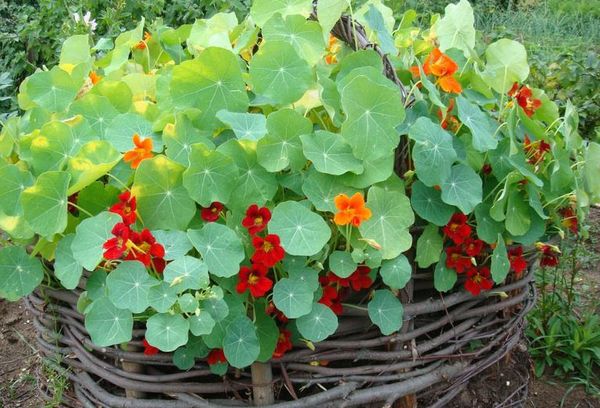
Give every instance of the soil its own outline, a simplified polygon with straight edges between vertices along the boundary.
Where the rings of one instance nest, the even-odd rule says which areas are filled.
[[[46,381],[45,387],[66,387],[61,381],[49,380],[42,374],[45,370],[35,346],[35,332],[30,315],[22,302],[8,302],[0,299],[0,408],[36,408],[55,405],[47,405],[38,395],[38,389],[44,388],[39,381]],[[519,387],[531,371],[531,362],[524,351],[527,346],[523,345],[508,357],[496,365],[489,368],[471,381],[468,386],[447,408],[493,408],[499,403],[509,398]],[[533,378],[529,384],[529,393],[523,408],[600,408],[600,400],[585,393],[581,387],[573,387],[552,377]],[[577,287],[591,299],[597,299],[600,293],[600,209],[594,207],[590,215],[592,228],[587,249],[590,257],[580,260],[581,277],[577,282]]]

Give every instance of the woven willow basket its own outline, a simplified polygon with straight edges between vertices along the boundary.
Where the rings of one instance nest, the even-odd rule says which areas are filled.
[[[33,315],[41,354],[68,376],[73,385],[74,395],[62,397],[64,406],[77,407],[184,408],[246,407],[257,403],[251,399],[258,389],[274,389],[276,402],[268,406],[283,408],[302,407],[389,407],[404,399],[400,406],[428,405],[432,408],[444,407],[465,388],[470,379],[500,360],[522,340],[524,317],[534,304],[533,269],[521,278],[476,297],[464,290],[444,296],[433,289],[433,273],[413,273],[412,281],[399,294],[404,307],[404,322],[400,332],[384,337],[371,323],[365,311],[345,307],[337,332],[325,341],[315,344],[315,350],[297,348],[263,367],[271,381],[267,383],[254,382],[250,370],[231,369],[222,377],[212,374],[206,362],[198,361],[192,369],[182,372],[172,364],[172,354],[144,355],[141,347],[145,329],[134,325],[133,340],[125,347],[98,347],[93,344],[84,326],[84,317],[76,309],[79,292],[85,288],[85,279],[75,291],[47,290],[28,296],[27,303]],[[354,48],[373,49],[382,56],[386,76],[400,86],[405,99],[407,94],[389,61],[376,45],[368,42],[364,29],[344,16],[333,29],[333,34]],[[527,379],[506,401],[498,401],[495,407],[522,407],[527,391]],[[408,145],[405,137],[397,150],[396,171],[402,175],[406,169]]]

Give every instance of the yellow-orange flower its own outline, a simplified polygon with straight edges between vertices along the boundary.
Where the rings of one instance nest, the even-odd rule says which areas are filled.
[[[93,85],[96,85],[102,78],[102,76],[98,75],[95,71],[91,71],[89,75],[89,77]]]
[[[133,135],[133,142],[135,147],[129,151],[125,153],[124,157],[124,161],[130,163],[131,168],[135,169],[138,167],[142,160],[153,157],[152,151],[153,143],[151,138],[146,138],[142,140],[137,133]]]
[[[366,207],[363,195],[358,192],[351,197],[349,197],[345,194],[339,194],[334,198],[334,202],[338,211],[334,217],[334,222],[338,225],[346,225],[351,224],[357,228],[363,221],[369,220],[372,214],[370,209]]]
[[[328,49],[328,52],[325,58],[326,63],[330,65],[333,64],[337,63],[337,54],[341,48],[341,46],[339,42],[336,37],[331,34],[330,33],[328,45],[327,51]]]

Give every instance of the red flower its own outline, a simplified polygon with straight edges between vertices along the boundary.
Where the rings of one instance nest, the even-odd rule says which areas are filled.
[[[521,107],[527,116],[531,117],[535,112],[542,104],[541,100],[534,98],[531,89],[525,85],[519,88],[518,83],[515,82],[512,87],[508,94],[510,96],[516,98],[517,102]]]
[[[147,267],[153,264],[158,273],[164,269],[164,258],[165,252],[164,248],[161,244],[157,243],[155,238],[148,229],[143,229],[141,233],[139,233],[132,231],[130,239],[131,242],[129,251],[125,259],[130,260],[137,260],[143,263]]]
[[[477,239],[467,238],[464,243],[464,250],[467,255],[471,257],[475,257],[481,254],[482,251],[484,246],[484,242],[481,240]]]
[[[79,192],[73,194],[68,197],[68,207],[67,205],[68,212],[75,216],[79,215],[78,214],[78,209],[74,206],[77,204],[78,196]]]
[[[208,208],[201,208],[201,217],[204,221],[209,222],[214,222],[218,220],[221,213],[224,207],[223,203],[217,202],[212,202]]]
[[[351,286],[354,291],[359,291],[364,288],[365,289],[370,287],[373,282],[369,274],[372,270],[368,267],[363,265],[359,265],[355,271],[347,278],[341,278],[334,274],[330,272],[328,273],[327,278],[329,282],[336,283],[343,287],[347,287]]]
[[[546,266],[551,267],[557,266],[559,262],[559,257],[560,251],[555,246],[547,244],[541,243],[537,243],[536,246],[541,253],[540,264],[541,266],[546,267]]]
[[[467,275],[467,279],[465,282],[465,289],[469,291],[472,295],[476,296],[480,294],[482,290],[490,290],[493,286],[493,282],[490,278],[490,272],[489,267],[485,266],[480,268],[472,267],[468,270]]]
[[[528,158],[528,162],[534,166],[543,160],[545,153],[550,151],[551,147],[548,143],[543,140],[537,140],[532,142],[527,135],[525,135],[523,147],[526,154]]]
[[[471,227],[467,223],[467,215],[460,213],[455,213],[451,219],[448,223],[443,229],[444,234],[450,238],[455,244],[461,244],[470,236],[471,232]]]
[[[489,164],[487,163],[483,165],[481,170],[484,175],[488,175],[491,174],[492,170],[492,166]]]
[[[227,360],[222,349],[212,349],[207,357],[207,361],[209,365],[212,365],[220,363],[227,363]]]
[[[568,228],[571,232],[577,235],[578,233],[578,219],[576,214],[574,210],[570,207],[566,207],[559,211],[563,219],[561,223],[564,227]]]
[[[236,287],[236,291],[241,294],[245,292],[248,288],[253,297],[257,298],[263,296],[272,288],[273,284],[272,280],[266,277],[268,271],[265,266],[258,264],[252,264],[251,268],[243,265],[240,269],[239,276],[239,281]]]
[[[274,358],[280,358],[288,351],[292,349],[293,345],[291,341],[291,332],[286,329],[281,329],[278,337],[277,344],[272,356]]]
[[[147,342],[146,338],[143,339],[144,353],[146,355],[154,355],[158,353],[159,351],[159,349],[151,345]]]
[[[444,129],[450,128],[451,132],[455,132],[460,128],[460,123],[457,118],[453,115],[451,113],[455,106],[455,99],[450,99],[448,106],[445,113],[439,108],[437,114],[440,121],[441,121],[440,126]]]
[[[259,208],[256,204],[251,204],[253,205],[249,206],[246,212],[246,217],[242,220],[242,225],[249,230],[250,235],[254,235],[260,231],[264,230],[271,218],[271,213],[268,208],[264,207]]]
[[[341,315],[343,311],[343,307],[341,303],[337,289],[333,286],[324,286],[322,289],[323,291],[321,299],[317,302],[327,306],[337,315]]]
[[[117,223],[111,231],[114,237],[109,239],[103,244],[104,252],[104,258],[111,260],[116,259],[120,259],[123,255],[128,249],[129,238],[131,231],[127,225],[123,223]]]
[[[523,256],[523,250],[522,246],[517,246],[519,247],[514,247],[509,249],[508,253],[508,257],[510,262],[510,266],[517,276],[520,277],[522,273],[527,267],[527,262]]]
[[[278,235],[273,234],[269,234],[264,238],[257,236],[253,236],[252,243],[255,249],[255,253],[251,257],[251,262],[261,264],[268,268],[273,266],[284,258],[285,254],[284,250],[280,245],[280,240]]]
[[[131,196],[130,191],[125,191],[119,195],[119,202],[115,204],[111,207],[109,211],[120,215],[123,221],[126,225],[130,225],[135,223],[136,219],[136,198]]]
[[[267,315],[272,316],[270,315],[274,315],[276,319],[280,321],[282,323],[286,323],[288,322],[288,318],[281,311],[277,309],[272,301],[269,301],[265,311]]]
[[[464,255],[461,247],[457,246],[450,246],[445,249],[446,253],[446,267],[454,269],[458,273],[462,273],[472,267],[472,262],[470,257]]]

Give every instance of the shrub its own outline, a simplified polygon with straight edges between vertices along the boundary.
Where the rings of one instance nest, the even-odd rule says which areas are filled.
[[[85,289],[78,303],[93,342],[102,347],[130,341],[134,320],[146,328],[146,352],[184,350],[173,355],[177,366],[189,367],[188,343],[202,344],[215,373],[223,372],[226,362],[239,368],[282,355],[301,339],[307,344],[324,340],[338,328],[338,314],[350,307],[364,308],[384,336],[401,329],[403,307],[396,294],[412,279],[413,267],[432,273],[434,287],[442,293],[460,287],[475,295],[489,292],[495,284],[520,278],[527,265],[525,254],[540,252],[542,267],[556,264],[559,250],[543,241],[557,234],[586,234],[580,223],[590,202],[600,201],[600,145],[583,141],[577,132],[577,113],[569,103],[563,118],[544,92],[524,84],[529,74],[526,51],[519,42],[503,39],[486,46],[476,42],[473,11],[467,0],[451,5],[433,29],[419,33],[407,22],[395,32],[392,11],[377,1],[352,11],[391,62],[372,49],[356,51],[327,34],[345,8],[319,10],[320,23],[308,19],[313,2],[301,0],[275,10],[269,0],[256,0],[250,18],[240,22],[233,13],[222,13],[175,29],[158,23],[144,28],[144,21],[118,36],[109,52],[103,39],[92,45],[89,34],[73,35],[63,44],[58,65],[32,74],[20,86],[19,103],[25,114],[9,119],[0,136],[0,225],[10,238],[0,252],[0,295],[11,300],[27,295],[41,284],[75,289],[86,269]],[[383,62],[390,63],[389,78],[383,75]]]

